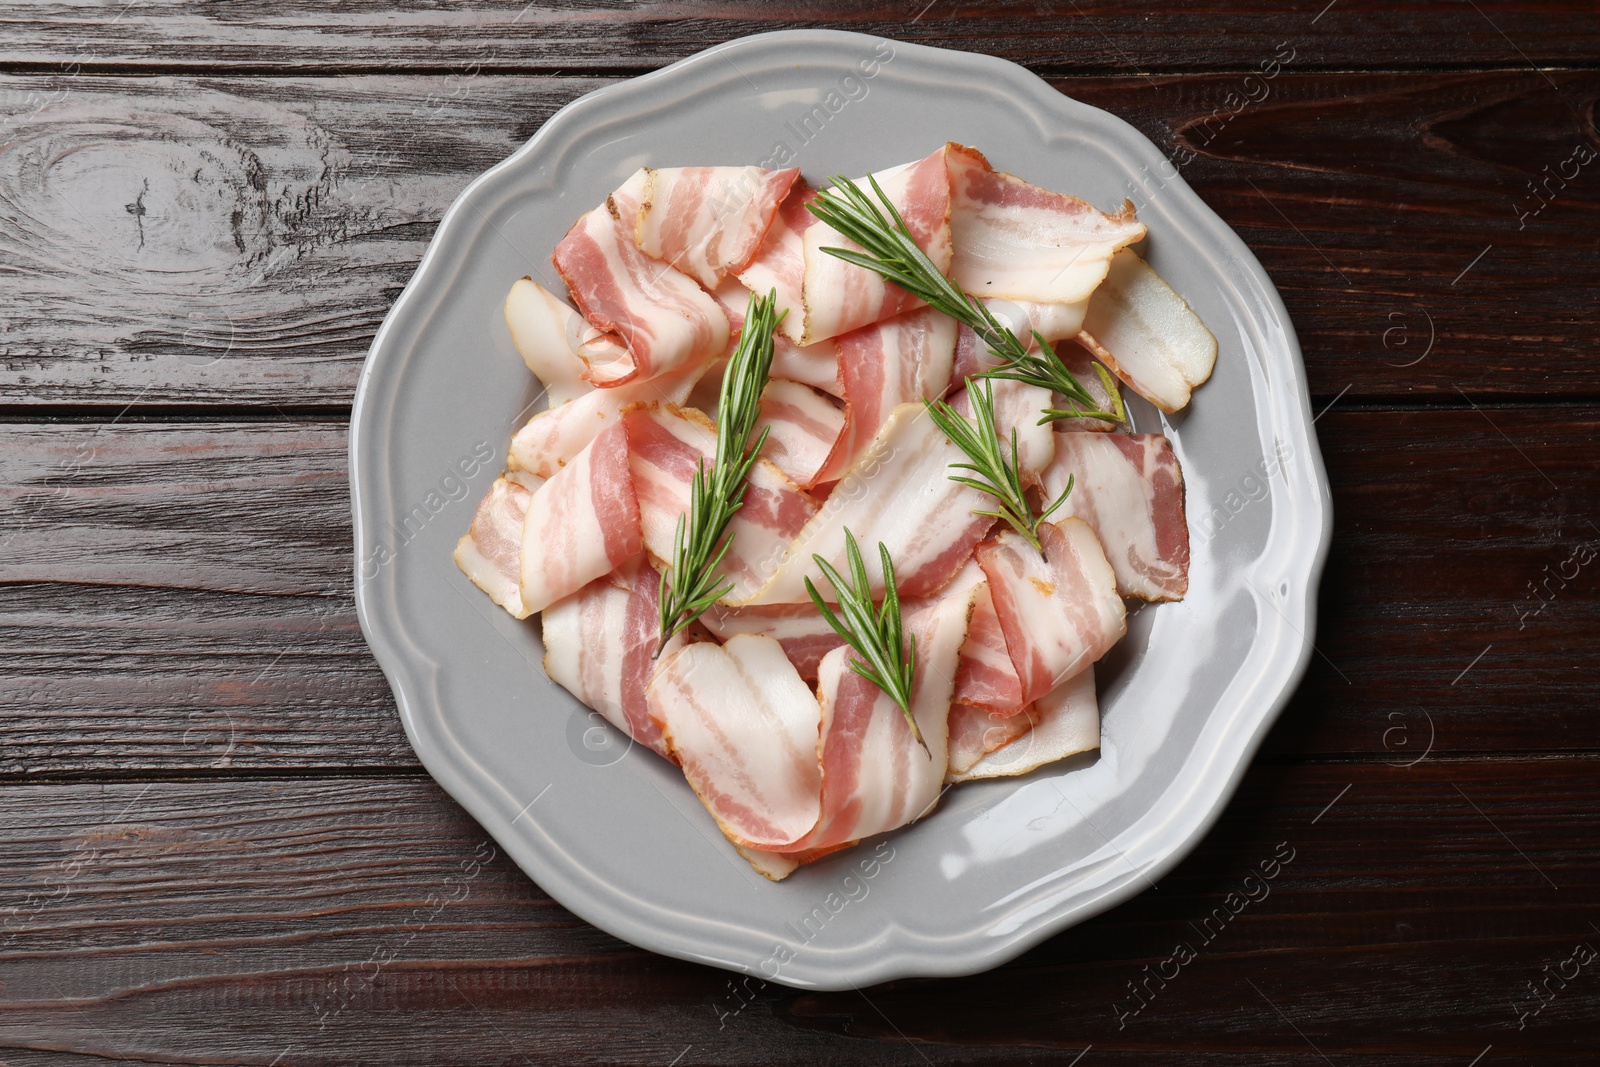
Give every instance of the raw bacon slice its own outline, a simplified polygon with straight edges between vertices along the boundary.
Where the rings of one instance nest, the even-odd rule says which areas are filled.
[[[950,775],[964,774],[988,754],[1002,748],[1030,731],[1034,724],[1032,706],[1007,715],[985,708],[959,703],[951,707],[947,764],[947,782]]]
[[[1032,344],[1031,336],[1036,330],[1048,343],[1078,337],[1088,305],[1088,300],[1070,304],[1050,304],[995,299],[982,301],[1002,324],[1006,325],[1015,336]],[[963,325],[958,332],[953,380],[957,385],[967,378],[997,367],[1001,361],[969,327]]]
[[[826,395],[806,385],[774,378],[770,380],[761,397],[761,413],[754,430],[757,437],[765,429],[770,430],[760,455],[772,462],[800,487],[807,488],[815,482],[846,425],[846,412]]]
[[[771,170],[749,167],[646,168],[635,235],[636,243],[646,255],[669,264],[700,282],[706,289],[713,289],[730,273],[744,268],[753,259],[779,208],[799,174],[799,169]]]
[[[948,719],[957,661],[966,636],[975,586],[964,594],[943,597],[926,608],[906,614],[905,625],[917,648],[911,707],[927,751],[914,739],[901,708],[882,691],[848,667],[855,653],[846,646],[827,655],[820,666],[818,690],[822,706],[820,754],[822,769],[821,815],[814,829],[794,844],[774,850],[792,852],[836,846],[907,824],[929,811],[940,797],[947,768]]]
[[[993,379],[988,382],[992,392],[996,431],[1005,453],[1009,457],[1013,429],[1016,433],[1019,470],[1026,485],[1036,485],[1055,455],[1054,432],[1049,423],[1039,423],[1043,410],[1054,405],[1052,394],[1042,387],[1008,379]],[[951,398],[950,405],[956,412],[969,419],[972,415],[968,390],[964,389]]]
[[[758,849],[786,846],[807,835],[818,822],[821,800],[821,769],[818,762],[819,729],[823,713],[817,698],[795,670],[776,641],[756,635],[736,635],[720,646],[710,643],[689,644],[662,665],[648,689],[649,708],[690,783],[726,836],[737,845]]]
[[[546,651],[543,662],[548,676],[637,742],[670,759],[657,722],[650,716],[645,692],[659,662],[653,658],[659,633],[658,598],[659,574],[638,558],[546,608],[540,615]],[[663,661],[686,643],[682,632],[671,639],[662,650]]]
[[[779,332],[774,334],[774,352],[770,372],[771,377],[805,384],[835,397],[842,396],[837,345],[832,339],[801,348]],[[736,344],[752,292],[736,280],[729,279],[711,293],[730,320],[733,335],[730,339],[730,352]],[[755,290],[756,294],[764,295],[771,290]]]
[[[953,783],[985,778],[1021,775],[1066,757],[1098,748],[1100,744],[1100,720],[1093,669],[1087,669],[1057,687],[1036,703],[1027,716],[1030,728],[1015,739],[979,759],[964,770],[957,770],[953,764],[947,781]]]
[[[621,422],[600,433],[582,452],[535,491],[528,504],[521,542],[521,599],[525,613],[539,611],[569,595],[636,555],[642,548],[639,508],[629,468],[629,439]]]
[[[1007,529],[977,547],[976,557],[987,577],[994,606],[1021,683],[1024,704],[1035,701],[1100,658],[1125,634],[1125,608],[1116,590],[1114,574],[1092,529],[1079,518],[1040,523],[1039,535],[1045,551],[1044,557],[1016,532]]]
[[[642,254],[607,205],[584,214],[557,246],[552,258],[579,309],[593,326],[617,334],[626,345],[627,359],[604,363],[589,361],[585,377],[599,387],[612,387],[635,379],[659,376],[721,354],[727,347],[730,324],[717,303],[689,277]]]
[[[1096,411],[1113,411],[1112,396],[1095,368],[1095,361],[1089,350],[1082,344],[1074,340],[1054,345],[1064,365],[1085,388],[1093,399]],[[1104,420],[1088,418],[1058,420],[1054,425],[1056,431],[1082,431],[1104,433],[1116,431],[1118,426]],[[1058,406],[1063,410],[1070,410],[1071,406],[1058,396]]]
[[[876,436],[891,412],[900,404],[943,396],[949,387],[957,325],[952,318],[926,307],[851,332],[837,339],[838,367],[846,408],[843,430],[815,480],[821,482],[837,480]]]
[[[990,508],[987,494],[948,479],[948,466],[966,458],[917,403],[897,407],[878,436],[837,483],[824,506],[790,544],[760,590],[730,598],[729,605],[803,603],[809,600],[803,578],[817,572],[811,555],[818,554],[842,571],[846,566],[844,532],[847,527],[866,550],[863,555],[875,595],[882,593],[882,574],[874,546],[883,541],[894,560],[898,589],[903,599],[926,597],[940,590],[964,564],[993,521],[973,512]]]
[[[786,314],[778,326],[779,333],[791,341],[798,342],[804,330],[803,286],[805,274],[805,231],[819,222],[805,206],[818,194],[802,178],[795,181],[788,196],[782,204],[754,258],[737,274],[738,282],[756,294],[776,293],[775,310]]]
[[[714,606],[701,617],[701,622],[718,638],[725,641],[739,634],[759,635],[776,639],[803,679],[814,682],[821,661],[825,654],[845,644],[811,602],[753,607],[736,609]]]
[[[702,457],[709,466],[715,454],[716,430],[708,418],[693,408],[670,407],[633,410],[624,415],[623,422],[631,448],[632,485],[637,497],[645,546],[656,560],[671,561],[678,518],[689,510],[692,479]],[[748,597],[761,585],[817,510],[817,504],[770,462],[759,458],[751,469],[743,504],[728,524],[733,543],[719,570],[735,584],[730,598]]]
[[[590,326],[570,307],[530,278],[524,277],[513,284],[504,305],[504,315],[514,343],[524,362],[544,387],[549,407],[555,408],[593,390],[585,379],[589,366],[607,367],[620,365],[631,358],[617,337]]]
[[[974,562],[968,565],[977,572],[980,581],[967,638],[962,648],[955,684],[955,699],[958,703],[1007,716],[1014,716],[1024,709],[1022,685],[1014,664],[986,581]]]
[[[833,340],[823,341],[804,347],[800,347],[781,335],[775,335],[773,359],[771,369],[771,376],[801,383],[836,397],[842,397],[843,389],[840,379],[838,347]]]
[[[1079,517],[1093,528],[1116,575],[1117,590],[1121,595],[1151,601],[1182,599],[1187,590],[1187,572],[1190,559],[1183,476],[1168,440],[1161,434],[1136,435],[1059,433],[1055,461],[1045,473],[1044,486],[1047,495],[1062,492],[1070,475],[1075,478],[1074,489],[1057,515]]]
[[[818,222],[803,231],[805,276],[802,288],[803,329],[797,334],[786,319],[785,334],[802,346],[840,335],[919,306],[921,302],[872,271],[845,262],[821,250],[829,246],[861,250],[828,225]],[[943,272],[948,270],[952,254],[950,222],[950,181],[945,162],[948,145],[921,160],[872,175],[899,212],[914,240]],[[854,183],[872,192],[865,178]]]
[[[535,414],[512,438],[508,461],[510,469],[526,471],[541,477],[551,477],[593,440],[602,430],[618,422],[624,409],[643,403],[683,403],[705,368],[701,364],[671,374],[605,389],[591,389],[571,401]]]
[[[1124,250],[1112,258],[1109,274],[1090,300],[1080,340],[1128,386],[1164,412],[1172,413],[1187,405],[1193,388],[1207,381],[1214,368],[1218,342],[1182,297],[1169,286],[1136,253]]]
[[[497,604],[519,619],[529,615],[523,607],[520,586],[520,562],[523,527],[530,500],[544,479],[513,471],[497,478],[477,509],[468,533],[458,542],[454,555],[458,567]]]
[[[1107,216],[1083,200],[1039,188],[1010,174],[993,170],[981,152],[955,145],[948,154],[950,189],[950,225],[955,254],[948,271],[953,280],[977,297],[1061,304],[1086,300],[1105,277],[1113,253],[1145,236],[1145,227],[1135,219],[1132,203],[1127,200],[1116,214]]]

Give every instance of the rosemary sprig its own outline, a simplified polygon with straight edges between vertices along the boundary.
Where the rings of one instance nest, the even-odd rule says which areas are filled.
[[[970,462],[951,464],[951,468],[971,471],[975,477],[956,474],[949,475],[950,479],[993,496],[999,503],[993,511],[974,510],[974,513],[1004,520],[1037,550],[1043,552],[1037,527],[1063,504],[1072,490],[1075,479],[1071,476],[1065,491],[1036,516],[1022,484],[1018,459],[1018,438],[1016,428],[1011,429],[1009,458],[1004,452],[995,424],[992,384],[986,379],[979,385],[967,378],[967,394],[973,414],[972,422],[964,418],[941,399],[923,401],[928,413],[945,435],[967,455]]]
[[[934,308],[970,327],[1002,363],[979,377],[1012,379],[1041,387],[1067,397],[1070,409],[1044,408],[1040,422],[1074,418],[1090,418],[1119,424],[1126,419],[1119,393],[1109,373],[1095,365],[1112,399],[1113,411],[1099,410],[1095,399],[1063,363],[1051,345],[1035,330],[1030,331],[1035,345],[1031,347],[1000,322],[987,306],[945,276],[914,240],[899,213],[873,177],[868,178],[878,202],[850,180],[837,175],[830,179],[834,188],[819,193],[807,206],[808,210],[866,251],[824,246],[822,251],[878,274]]]
[[[659,656],[664,645],[733,588],[733,583],[716,572],[731,546],[732,536],[722,538],[732,517],[742,506],[748,474],[767,438],[768,426],[751,447],[748,441],[760,414],[760,397],[767,383],[773,355],[773,333],[782,315],[775,312],[776,292],[750,298],[738,345],[728,363],[720,388],[717,415],[717,438],[713,464],[708,472],[703,456],[692,481],[690,511],[678,518],[671,566],[662,571],[659,590],[660,636],[653,656]]]
[[[828,623],[861,658],[852,660],[850,666],[856,673],[876,685],[900,706],[915,740],[928,752],[910,707],[916,654],[914,638],[908,642],[903,637],[901,612],[892,559],[885,544],[878,543],[885,587],[882,608],[875,607],[866,570],[858,545],[850,531],[845,528],[846,550],[852,583],[847,585],[834,567],[819,554],[812,557],[834,588],[843,621],[826,603],[809,577],[804,582],[813,602]]]

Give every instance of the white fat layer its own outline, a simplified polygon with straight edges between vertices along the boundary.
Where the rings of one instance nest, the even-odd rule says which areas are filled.
[[[1125,250],[1116,254],[1104,283],[1093,293],[1084,322],[1084,331],[1109,356],[1108,365],[1130,388],[1165,412],[1175,412],[1188,404],[1192,389],[1206,381],[1214,369],[1218,342],[1187,303],[1135,253]]]

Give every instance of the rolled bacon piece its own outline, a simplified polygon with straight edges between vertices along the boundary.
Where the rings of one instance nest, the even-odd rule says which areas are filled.
[[[1093,669],[1087,669],[1062,683],[1033,705],[1025,717],[1028,727],[1014,738],[991,750],[963,769],[958,769],[952,760],[947,782],[954,783],[984,778],[1021,775],[1073,755],[1094,750],[1100,746],[1100,720]],[[996,732],[989,739],[999,739]]]
[[[762,394],[760,415],[754,431],[757,438],[763,430],[769,431],[761,453],[802,489],[816,483],[846,424],[846,411],[825,394],[810,386],[772,377]]]
[[[1090,299],[1079,340],[1128,386],[1163,411],[1170,413],[1187,406],[1193,389],[1208,380],[1214,368],[1218,342],[1185,300],[1135,253],[1125,249],[1114,256],[1106,279]]]
[[[614,199],[582,216],[555,248],[552,261],[567,285],[574,301],[591,325],[620,337],[627,350],[620,356],[603,360],[588,358],[584,378],[598,387],[612,387],[643,378],[653,378],[722,355],[729,340],[729,322],[720,307],[693,279],[665,264],[647,257],[635,244],[630,229],[618,221]]]
[[[689,275],[707,289],[715,289],[725,277],[746,267],[759,249],[778,210],[799,175],[799,169],[769,170],[757,167],[724,167],[646,168],[634,234],[637,245],[647,255]]]
[[[1092,529],[1080,519],[1069,518],[1056,522],[1042,522],[1038,529],[1044,555],[1010,528],[978,546],[975,556],[988,579],[995,610],[1021,684],[1023,703],[1033,703],[1101,658],[1126,632],[1124,603],[1117,594],[1113,572]]]
[[[459,540],[453,557],[458,567],[497,604],[520,620],[531,613],[524,608],[520,588],[521,551],[524,524],[530,500],[545,479],[511,471],[497,478],[475,512],[469,531]]]
[[[540,614],[546,652],[542,663],[548,676],[637,742],[670,759],[657,722],[649,714],[646,691],[660,661],[653,659],[660,631],[658,607],[659,574],[642,559],[637,558],[548,607]],[[684,633],[678,633],[663,647],[662,658],[670,656],[687,643]]]
[[[541,382],[550,408],[556,408],[593,390],[586,378],[590,365],[607,366],[628,362],[629,356],[617,337],[589,325],[569,306],[529,277],[525,277],[512,284],[504,306],[504,314],[514,344],[525,364]]]

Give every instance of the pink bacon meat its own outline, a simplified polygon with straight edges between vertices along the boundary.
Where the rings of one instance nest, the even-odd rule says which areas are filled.
[[[690,783],[727,837],[737,844],[762,850],[785,846],[803,837],[816,825],[821,805],[821,771],[817,755],[821,707],[775,640],[755,635],[736,635],[720,646],[708,643],[690,645],[667,660],[648,688],[648,705]]]
[[[698,281],[706,289],[715,289],[727,275],[745,268],[756,254],[778,210],[799,175],[799,169],[767,170],[756,167],[690,167],[656,169],[646,168],[634,235],[638,246],[648,257],[667,263]]]
[[[919,306],[921,302],[875,273],[847,263],[821,250],[830,246],[860,250],[831,227],[820,221],[807,227],[800,236],[804,249],[804,275],[799,322],[784,321],[784,333],[802,346],[844,334]],[[918,161],[872,175],[897,209],[915,241],[942,271],[949,269],[952,253],[950,222],[950,181],[945,162],[948,145]],[[863,178],[855,183],[871,190]]]
[[[547,675],[634,740],[671,759],[656,721],[649,714],[645,690],[658,666],[654,655],[659,634],[658,594],[659,574],[638,558],[546,608],[540,616],[546,653],[543,662]],[[663,657],[671,655],[685,644],[684,634],[678,634],[663,647]]]
[[[652,378],[722,354],[729,340],[729,321],[716,302],[689,277],[641,252],[608,203],[584,215],[558,244],[552,258],[579,309],[594,327],[617,334],[626,346],[625,354],[605,360],[590,360],[585,377],[598,387],[613,387],[641,378]]]
[[[521,540],[520,593],[524,612],[540,611],[632,558],[643,548],[639,509],[629,465],[629,441],[623,424],[617,423],[599,434],[582,452],[535,491],[529,502]]]
[[[975,555],[987,578],[995,609],[1021,684],[1023,703],[1030,703],[1048,694],[1057,684],[1079,673],[1106,653],[1125,633],[1125,608],[1115,589],[1115,578],[1092,529],[1079,518],[1040,523],[1039,535],[1045,551],[1044,556],[1010,528],[979,546]]]
[[[1135,219],[1132,203],[1126,201],[1115,215],[1107,215],[1080,199],[1040,188],[1010,174],[993,170],[981,152],[961,146],[951,146],[948,155],[950,194],[950,231],[955,253],[948,268],[951,278],[974,296],[1062,305],[1086,300],[1105,277],[1115,251],[1144,237],[1145,227]]]
[[[948,725],[957,659],[967,633],[974,588],[945,598],[906,616],[906,627],[918,650],[910,708],[927,749],[917,743],[901,710],[884,692],[848,667],[855,653],[846,646],[828,654],[819,667],[818,693],[822,707],[820,752],[822,776],[821,813],[815,827],[802,839],[773,851],[798,852],[839,846],[902,826],[929,812],[941,795],[948,759]]]
[[[1119,594],[1148,601],[1179,600],[1187,593],[1190,552],[1182,471],[1167,439],[1162,434],[1101,434],[1057,433],[1056,459],[1044,474],[1045,492],[1060,493],[1070,476],[1075,478],[1075,488],[1057,515],[1079,517],[1095,530],[1115,575]]]
[[[497,604],[520,620],[531,613],[524,608],[520,589],[521,548],[524,524],[530,501],[544,479],[513,472],[496,479],[476,511],[468,533],[459,540],[454,556],[457,566]]]
[[[696,409],[668,407],[633,410],[622,419],[631,448],[632,483],[640,511],[644,545],[656,560],[671,561],[678,517],[688,511],[692,478],[702,458],[708,465],[715,455],[716,429],[707,417]],[[759,458],[752,468],[743,503],[728,525],[733,543],[718,570],[735,584],[731,597],[748,596],[757,589],[817,510],[817,504],[770,462]]]
[[[796,382],[772,378],[763,392],[760,416],[755,427],[756,436],[767,429],[768,435],[761,453],[801,488],[808,488],[816,482],[846,425],[846,413],[836,402],[814,388]]]
[[[949,387],[957,324],[949,317],[930,308],[921,308],[837,337],[839,372],[846,409],[845,424],[816,480],[822,482],[837,480],[876,436],[892,411],[900,404],[943,396]]]
[[[817,571],[812,556],[816,553],[841,570],[846,567],[844,530],[848,528],[862,546],[886,545],[893,559],[900,596],[909,599],[934,595],[961,569],[993,521],[974,512],[988,509],[990,496],[947,478],[949,464],[964,461],[964,454],[942,433],[920,404],[904,404],[894,411],[879,434],[836,485],[824,505],[783,550],[767,581],[759,589],[729,598],[728,605],[805,603],[810,599],[803,580]],[[865,563],[875,593],[881,593],[883,579],[876,551],[867,551]]]

